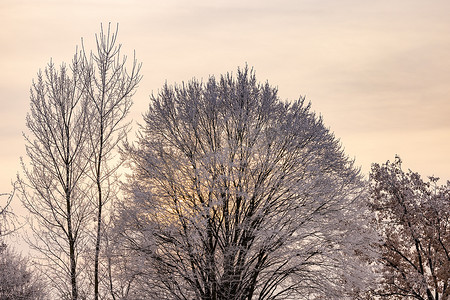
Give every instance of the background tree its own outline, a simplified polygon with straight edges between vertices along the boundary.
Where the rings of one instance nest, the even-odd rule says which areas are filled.
[[[88,116],[83,95],[80,57],[76,54],[69,68],[63,64],[57,70],[51,61],[43,73],[39,72],[37,79],[32,85],[30,97],[30,112],[27,116],[26,124],[32,136],[26,136],[26,153],[30,160],[30,169],[22,162],[25,179],[20,179],[21,200],[33,217],[31,227],[35,238],[31,243],[32,248],[44,255],[40,262],[46,269],[46,274],[62,298],[77,299],[79,295],[80,277],[79,257],[85,250],[87,235],[86,231],[92,208],[86,201],[86,194],[90,184],[86,182],[85,172],[88,165],[85,156],[89,156],[86,138]]]
[[[160,299],[304,299],[318,298],[333,299],[355,292],[367,276],[355,254],[356,248],[367,243],[361,234],[363,218],[357,218],[365,211],[362,202],[362,183],[359,172],[345,155],[339,143],[305,102],[303,98],[291,103],[280,102],[275,89],[266,84],[258,84],[253,72],[246,68],[238,71],[236,78],[228,74],[217,80],[211,76],[206,84],[194,80],[180,86],[171,87],[166,85],[157,96],[152,96],[149,110],[145,115],[137,147],[128,146],[126,150],[132,171],[127,185],[128,201],[123,204],[120,226],[123,230],[124,246],[136,256],[134,275],[145,279],[145,286],[153,297]]]
[[[3,243],[0,247],[0,300],[37,300],[46,299],[45,286],[38,276],[28,268],[28,262],[19,255],[13,252]]]
[[[429,181],[424,181],[419,174],[411,171],[406,172],[402,171],[400,158],[396,157],[395,163],[388,162],[382,165],[376,164],[372,165],[371,180],[371,199],[377,227],[384,241],[381,248],[383,271],[383,282],[376,294],[391,299],[411,299],[444,300],[450,298],[450,255],[450,183],[441,186],[437,184],[438,178],[429,177]]]
[[[118,191],[115,182],[117,169],[120,165],[114,158],[114,150],[119,142],[123,141],[126,136],[128,125],[121,123],[127,115],[132,104],[131,98],[135,92],[138,84],[141,79],[140,72],[141,64],[133,57],[130,73],[126,69],[126,57],[121,57],[120,53],[121,45],[116,43],[118,31],[118,24],[115,32],[111,32],[111,27],[109,23],[106,35],[101,27],[100,34],[96,38],[96,53],[87,54],[83,47],[82,71],[84,88],[83,95],[87,102],[87,107],[89,118],[87,134],[91,153],[89,153],[90,162],[88,175],[95,184],[95,192],[91,191],[92,196],[95,200],[96,214],[96,229],[94,263],[94,300],[99,298],[99,260],[103,228],[104,207]]]
[[[5,242],[5,237],[11,235],[18,229],[15,215],[11,209],[11,205],[16,189],[16,184],[14,182],[11,193],[4,193],[0,194],[0,226],[0,300],[37,300],[44,299],[45,294],[43,281],[37,276],[35,272],[30,271],[28,261],[12,251]]]

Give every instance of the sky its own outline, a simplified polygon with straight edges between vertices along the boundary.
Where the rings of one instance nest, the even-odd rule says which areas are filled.
[[[55,64],[69,63],[82,37],[87,48],[91,49],[101,24],[119,23],[119,42],[123,44],[122,53],[132,56],[135,49],[137,59],[143,63],[142,78],[129,118],[138,123],[149,104],[149,95],[158,91],[166,81],[171,84],[189,80],[194,77],[205,80],[210,76],[233,72],[247,64],[254,68],[258,80],[278,87],[280,99],[288,101],[304,96],[311,101],[313,110],[322,115],[325,123],[341,142],[348,156],[354,158],[365,174],[369,172],[371,163],[383,163],[400,154],[405,169],[409,168],[425,176],[432,175],[441,177],[441,184],[450,179],[450,25],[450,1],[388,0],[373,1],[353,0],[248,0],[194,0],[79,0],[75,1],[53,0],[28,1],[20,0],[0,0],[0,192],[8,192],[17,173],[21,170],[20,157],[25,155],[24,139],[21,133],[26,131],[25,120],[29,107],[29,91],[33,78],[52,59]]]

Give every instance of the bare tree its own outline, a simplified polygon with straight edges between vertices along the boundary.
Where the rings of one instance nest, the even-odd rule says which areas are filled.
[[[89,170],[89,176],[95,184],[96,190],[95,194],[96,220],[95,254],[94,261],[94,299],[99,299],[99,260],[102,236],[104,212],[104,207],[117,192],[116,185],[114,184],[116,172],[121,163],[114,163],[114,150],[121,141],[126,137],[128,124],[121,124],[127,115],[132,104],[132,97],[136,90],[141,77],[140,72],[141,65],[134,56],[129,73],[126,69],[127,58],[120,56],[121,44],[117,44],[118,24],[115,32],[111,31],[110,23],[105,34],[102,27],[100,33],[96,38],[96,53],[87,54],[83,47],[83,62],[82,66],[84,90],[84,96],[87,101],[87,106],[89,118],[88,127],[88,138],[91,151],[89,155],[90,161]]]
[[[83,44],[82,52],[76,55],[70,67],[71,73],[63,64],[58,72],[51,62],[43,74],[39,73],[37,82],[33,83],[31,94],[31,113],[27,117],[27,126],[34,138],[27,138],[27,154],[31,162],[31,171],[24,166],[25,180],[20,181],[24,204],[35,217],[37,224],[33,228],[38,241],[33,246],[44,254],[46,267],[56,272],[67,272],[71,281],[71,299],[87,296],[89,285],[84,283],[84,294],[80,296],[78,281],[93,278],[94,299],[99,299],[99,259],[103,229],[104,207],[117,191],[116,184],[116,173],[119,163],[114,163],[114,149],[127,133],[127,124],[121,124],[132,104],[131,98],[134,93],[141,78],[139,74],[141,65],[134,58],[130,73],[125,69],[126,57],[121,57],[120,52],[121,45],[116,43],[117,31],[111,32],[109,25],[106,35],[101,28],[100,34],[96,36],[97,46],[96,53],[87,54]],[[80,261],[94,267],[92,275],[86,271],[80,272],[77,268]],[[60,296],[64,294],[67,289],[63,279],[58,287]]]
[[[381,258],[383,281],[377,292],[378,296],[389,299],[400,299],[443,300],[450,299],[450,182],[442,186],[437,185],[438,178],[430,177],[428,182],[423,180],[419,174],[411,171],[405,172],[401,169],[401,159],[397,156],[395,162],[381,165],[377,164],[372,165],[371,179],[372,209],[375,214],[375,223],[383,239],[383,243],[381,247]]]
[[[32,85],[30,97],[30,112],[27,116],[27,126],[31,136],[25,135],[27,156],[30,160],[30,169],[22,162],[25,179],[19,178],[22,203],[34,217],[31,226],[36,239],[30,244],[46,258],[40,261],[47,269],[45,274],[50,277],[61,297],[78,300],[80,274],[78,265],[80,256],[85,249],[86,229],[92,209],[85,201],[89,185],[86,181],[85,171],[88,166],[86,156],[89,150],[86,146],[87,116],[86,103],[83,99],[83,94],[80,57],[76,54],[70,66],[61,65],[58,71],[51,61],[43,73],[39,72],[37,79]]]
[[[206,84],[194,80],[180,86],[165,86],[157,96],[152,96],[149,110],[145,116],[137,147],[130,146],[126,149],[132,171],[127,186],[128,198],[120,212],[123,241],[122,245],[135,254],[134,275],[140,277],[151,295],[159,299],[286,299],[337,298],[354,292],[367,276],[355,254],[357,247],[368,243],[361,234],[363,219],[358,218],[364,209],[362,183],[359,172],[345,155],[339,143],[303,99],[290,103],[280,102],[275,88],[257,83],[253,72],[246,68],[238,71],[236,78],[229,74],[217,80],[211,76]]]

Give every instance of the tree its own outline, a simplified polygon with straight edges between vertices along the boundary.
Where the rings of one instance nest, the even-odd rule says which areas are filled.
[[[382,165],[373,164],[371,174],[371,206],[375,216],[375,223],[383,239],[383,243],[381,247],[381,257],[383,281],[377,292],[378,295],[391,299],[411,299],[444,300],[450,298],[450,255],[450,183],[441,186],[437,184],[438,178],[429,177],[429,181],[424,181],[419,174],[411,171],[406,172],[402,171],[400,158],[396,157],[395,163],[388,162]]]
[[[13,252],[3,244],[0,248],[0,300],[38,300],[45,299],[44,285],[36,275],[35,273],[29,270],[27,261],[17,254]]]
[[[88,117],[83,94],[80,57],[76,54],[69,68],[62,63],[58,71],[51,61],[45,69],[44,74],[38,73],[37,81],[33,81],[30,98],[30,112],[27,116],[27,126],[32,137],[26,136],[26,151],[30,161],[30,169],[22,162],[25,179],[19,178],[22,203],[34,217],[31,226],[35,239],[32,243],[32,247],[40,252],[46,258],[40,261],[48,269],[45,273],[50,278],[61,297],[69,299],[77,299],[79,295],[79,287],[80,273],[78,264],[80,255],[85,251],[84,247],[87,239],[87,225],[91,212],[91,207],[85,200],[89,185],[86,181],[86,174],[88,150],[86,134]]]
[[[10,250],[4,240],[5,237],[15,232],[17,230],[15,216],[10,206],[16,190],[16,185],[14,182],[12,192],[0,194],[1,199],[6,195],[6,202],[0,206],[0,300],[35,300],[44,299],[45,294],[43,283],[34,272],[30,271],[28,267],[28,262],[19,255]]]
[[[206,84],[194,80],[184,85],[172,87],[166,84],[157,96],[152,96],[136,146],[128,145],[125,150],[132,172],[125,187],[128,197],[119,214],[118,228],[122,228],[123,245],[128,253],[134,253],[133,274],[146,284],[140,286],[157,299],[326,299],[348,296],[363,285],[368,269],[362,269],[357,254],[357,248],[368,243],[361,234],[364,218],[359,218],[364,211],[362,182],[359,172],[345,155],[339,143],[313,112],[303,98],[291,103],[280,102],[275,89],[266,84],[258,84],[253,72],[246,67],[237,72],[236,78],[228,74],[217,80],[211,76]]]
[[[92,286],[95,300],[99,298],[100,259],[102,235],[104,231],[105,206],[117,191],[116,172],[119,164],[113,165],[114,149],[127,133],[127,125],[121,123],[128,113],[132,103],[131,99],[141,78],[139,74],[141,65],[134,58],[130,74],[126,69],[126,57],[120,57],[121,45],[116,43],[118,30],[112,33],[109,26],[105,35],[102,26],[100,34],[96,36],[97,46],[96,54],[86,52],[83,45],[82,50],[76,54],[68,69],[63,63],[58,72],[51,62],[45,70],[45,76],[39,72],[37,82],[33,83],[31,94],[31,113],[27,117],[27,126],[32,134],[32,138],[27,137],[27,154],[31,162],[30,170],[23,165],[26,180],[21,180],[22,200],[25,206],[33,215],[38,226],[33,226],[35,237],[39,240],[32,245],[43,254],[46,259],[42,261],[51,272],[47,273],[57,281],[58,294],[63,297],[74,299],[87,297]],[[67,293],[68,287],[66,278],[61,273],[70,278],[70,293]],[[82,295],[78,288],[83,287]],[[80,269],[80,263],[86,264]],[[92,273],[88,272],[93,265]]]
[[[102,236],[104,207],[115,194],[114,176],[120,164],[112,165],[114,150],[117,146],[126,136],[128,126],[121,124],[123,120],[127,115],[132,104],[131,98],[135,92],[138,84],[141,79],[140,72],[141,64],[134,58],[132,62],[131,73],[126,72],[126,57],[120,57],[121,44],[116,44],[118,29],[118,24],[115,33],[110,30],[110,23],[106,34],[104,34],[102,26],[99,36],[96,35],[97,53],[88,55],[83,48],[82,74],[83,72],[84,95],[86,99],[89,118],[87,134],[90,147],[92,152],[90,156],[89,175],[96,186],[96,211],[97,211],[94,264],[94,300],[99,298],[99,260]]]

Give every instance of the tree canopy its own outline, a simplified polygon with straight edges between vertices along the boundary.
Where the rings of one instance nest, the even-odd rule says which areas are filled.
[[[367,244],[362,235],[364,206],[362,202],[363,186],[359,171],[345,155],[339,142],[310,107],[304,98],[289,103],[279,100],[275,87],[257,82],[254,72],[246,67],[238,70],[237,75],[227,74],[217,79],[211,76],[206,83],[195,80],[175,86],[165,85],[157,95],[153,95],[135,146],[129,145],[124,149],[132,172],[126,185],[127,197],[120,212],[119,221],[126,250],[139,258],[133,271],[136,277],[145,277],[145,288],[162,299],[299,299],[311,297],[334,297],[359,290],[367,274],[356,254],[357,248]]]

